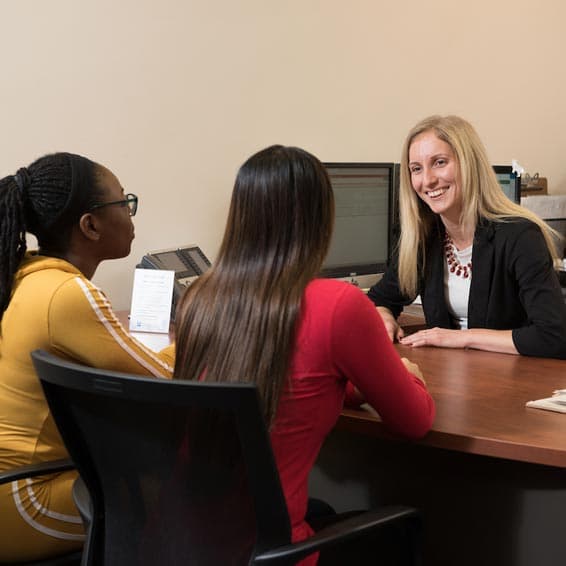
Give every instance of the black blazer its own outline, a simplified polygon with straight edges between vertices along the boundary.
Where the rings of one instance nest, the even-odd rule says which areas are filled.
[[[566,307],[556,273],[542,233],[537,225],[526,219],[518,218],[503,222],[481,221],[476,229],[472,254],[472,264],[473,268],[468,307],[468,327],[502,330],[512,330],[513,341],[519,353],[525,355],[566,359]],[[444,230],[443,223],[439,222],[426,243],[425,273],[418,282],[418,292],[421,296],[427,327],[455,328],[446,303],[444,285],[444,252],[443,248]],[[397,318],[405,306],[411,303],[415,297],[407,297],[400,293],[397,275],[396,259],[379,282],[370,289],[368,296],[378,306],[387,307]]]

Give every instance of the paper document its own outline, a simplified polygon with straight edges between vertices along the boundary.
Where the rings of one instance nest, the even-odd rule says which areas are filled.
[[[170,345],[171,341],[168,334],[161,333],[147,332],[138,332],[132,331],[131,335],[140,342],[153,351],[158,352],[166,347]]]
[[[554,392],[552,397],[527,402],[526,405],[528,407],[564,413],[566,413],[566,390],[558,390]]]
[[[135,269],[130,318],[130,331],[155,332],[169,333],[169,329],[175,272],[170,270],[150,269]]]

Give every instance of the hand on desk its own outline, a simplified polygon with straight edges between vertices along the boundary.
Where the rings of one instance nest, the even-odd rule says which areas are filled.
[[[410,373],[411,373],[419,379],[426,385],[426,382],[422,373],[418,365],[412,362],[406,358],[402,357],[401,360]]]
[[[513,341],[511,330],[497,330],[477,328],[461,330],[438,328],[421,330],[400,339],[401,344],[413,347],[428,346],[433,346],[447,348],[469,348],[517,355],[518,353]]]
[[[400,338],[399,342],[404,345],[415,347],[426,346],[432,346],[450,348],[464,348],[468,346],[467,341],[466,331],[440,328],[436,328],[421,330],[407,336]]]
[[[392,342],[399,341],[404,337],[404,332],[403,330],[393,315],[390,310],[384,307],[376,307],[377,312],[379,313],[386,329],[387,333],[389,337]]]

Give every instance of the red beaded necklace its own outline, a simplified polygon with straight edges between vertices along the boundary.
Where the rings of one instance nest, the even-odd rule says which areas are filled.
[[[461,264],[455,253],[455,247],[453,242],[448,233],[445,233],[444,243],[445,255],[447,260],[449,271],[459,277],[467,278],[471,276],[472,269],[472,265],[471,261],[464,265]]]

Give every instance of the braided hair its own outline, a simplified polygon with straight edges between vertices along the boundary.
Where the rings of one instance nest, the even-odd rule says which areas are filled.
[[[19,169],[16,174],[0,179],[0,319],[9,303],[15,274],[26,252],[26,232],[36,235],[40,249],[58,255],[67,251],[72,228],[80,218],[102,195],[98,180],[99,168],[95,163],[84,157],[68,153],[55,153],[39,158],[28,167]]]

